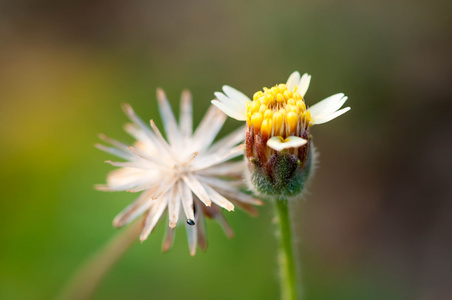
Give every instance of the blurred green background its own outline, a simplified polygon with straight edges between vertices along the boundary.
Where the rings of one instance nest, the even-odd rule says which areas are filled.
[[[190,88],[195,100],[195,120],[199,122],[215,92],[226,83],[251,95],[263,87],[286,81],[289,74],[296,70],[313,74],[306,101],[311,105],[336,92],[348,94],[351,111],[333,122],[313,129],[316,144],[321,154],[320,166],[306,199],[298,204],[295,212],[298,242],[302,259],[306,299],[450,299],[452,275],[452,159],[452,113],[451,1],[333,1],[189,1],[0,1],[0,183],[0,299],[48,299],[53,298],[82,262],[116,233],[111,224],[113,217],[136,197],[132,194],[99,192],[93,189],[94,184],[104,182],[106,173],[114,168],[102,162],[113,157],[94,149],[98,133],[131,142],[121,127],[127,121],[120,108],[120,103],[129,102],[144,119],[154,119],[161,125],[156,106],[155,91],[158,86],[165,89],[176,111],[182,88]],[[242,212],[226,214],[236,233],[234,240],[227,239],[216,222],[208,222],[209,249],[190,258],[183,226],[178,229],[175,245],[169,253],[161,254],[160,250],[164,228],[162,222],[146,242],[134,246],[105,279],[95,295],[95,299],[275,299],[279,297],[274,232],[271,207],[260,207],[260,216],[254,219]],[[222,135],[239,126],[239,122],[228,120]]]

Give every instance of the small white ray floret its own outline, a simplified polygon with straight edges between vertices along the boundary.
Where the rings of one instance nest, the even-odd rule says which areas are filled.
[[[213,105],[214,105],[224,112],[227,115],[235,119],[242,121],[246,120],[247,112],[247,103],[251,103],[251,100],[245,95],[241,92],[229,86],[225,85],[223,89],[224,94],[220,92],[215,92],[215,96],[218,98],[211,101]]]
[[[294,136],[289,136],[288,138],[284,139],[280,136],[274,136],[267,141],[267,146],[277,151],[281,151],[285,149],[292,148],[298,148],[306,144],[308,141],[302,138]]]
[[[298,71],[294,71],[289,77],[286,83],[287,89],[292,92],[294,92],[296,86],[297,87],[299,85],[301,76],[300,77],[300,73]]]
[[[311,75],[310,75],[306,73],[301,77],[300,82],[298,86],[297,91],[302,97],[304,97],[309,87],[311,79]]]
[[[350,107],[342,108],[344,109],[339,110],[344,104],[348,98],[342,93],[338,93],[327,98],[321,101],[309,108],[309,110],[311,113],[311,117],[315,124],[322,124],[327,122],[341,115],[350,110]]]

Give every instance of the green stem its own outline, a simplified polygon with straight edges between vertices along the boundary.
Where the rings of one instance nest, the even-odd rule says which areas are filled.
[[[138,241],[138,237],[142,227],[142,220],[140,218],[116,235],[104,246],[82,265],[72,278],[63,289],[57,297],[57,299],[72,300],[91,299],[95,291],[107,273],[113,266],[126,252],[134,242]]]
[[[297,295],[297,285],[295,264],[292,238],[290,217],[287,199],[276,199],[276,205],[279,218],[280,240],[279,266],[280,270],[281,298],[283,300],[293,300],[298,299],[299,295]]]

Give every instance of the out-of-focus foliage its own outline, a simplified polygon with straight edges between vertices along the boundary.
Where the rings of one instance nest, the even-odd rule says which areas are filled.
[[[131,141],[120,127],[127,121],[120,109],[120,103],[129,102],[144,119],[154,118],[160,124],[155,101],[155,88],[164,87],[175,108],[182,88],[189,88],[194,96],[196,121],[203,115],[216,91],[224,84],[229,84],[251,95],[256,90],[284,81],[292,71],[309,72],[313,77],[306,99],[309,105],[338,91],[348,95],[352,111],[331,123],[314,128],[316,144],[321,154],[321,164],[309,192],[294,212],[307,299],[446,299],[450,292],[451,238],[451,122],[450,79],[452,75],[450,5],[448,1],[421,2],[405,1],[281,1],[277,2],[243,1],[44,1],[23,0],[0,2],[0,183],[0,299],[48,299],[54,296],[80,264],[116,232],[111,225],[113,217],[137,195],[99,192],[93,189],[94,183],[102,183],[111,166],[102,163],[112,157],[93,148],[99,132],[126,141]],[[189,256],[183,227],[178,230],[175,245],[169,253],[160,254],[163,224],[142,244],[136,244],[107,277],[96,294],[96,299],[272,299],[278,298],[276,252],[271,207],[265,205],[257,219],[240,212],[226,214],[237,234],[229,241],[215,222],[208,223],[209,249],[193,258]],[[222,134],[238,126],[238,122],[229,119]]]

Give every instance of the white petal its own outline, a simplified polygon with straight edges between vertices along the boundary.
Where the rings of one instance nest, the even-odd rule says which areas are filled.
[[[228,180],[224,180],[211,176],[207,176],[197,175],[197,176],[202,182],[221,190],[224,191],[236,192],[237,188]],[[243,182],[240,182],[242,186],[243,186]]]
[[[239,91],[227,85],[223,85],[223,90],[228,97],[232,100],[238,103],[242,106],[246,108],[246,102],[251,102],[251,101],[246,95]]]
[[[169,191],[168,207],[169,227],[172,228],[176,227],[179,215],[181,201],[178,186],[178,184],[175,184],[170,192]]]
[[[231,98],[220,92],[215,92],[214,94],[219,101],[224,104],[232,108],[236,111],[242,111],[244,106],[242,102],[240,101],[238,101],[233,98]],[[245,104],[245,109],[246,107],[246,102]]]
[[[267,146],[277,151],[282,151],[283,149],[292,148],[297,148],[307,143],[307,140],[304,139],[299,137],[291,136],[284,140],[283,141],[282,137],[276,136],[277,137],[273,137],[267,141]]]
[[[218,92],[214,93],[218,100],[214,99],[211,102],[226,114],[231,117],[241,121],[246,120],[246,109],[247,103],[252,101],[248,97],[239,91],[229,86],[226,85],[222,87],[225,94]]]
[[[239,191],[232,192],[224,191],[224,192],[220,190],[225,196],[230,197],[231,200],[235,200],[240,202],[242,203],[256,205],[263,205],[263,204],[262,200],[257,199],[252,196]]]
[[[159,145],[158,145],[143,131],[135,125],[130,123],[126,123],[123,129],[138,141],[135,144],[139,143],[145,146],[143,147],[146,148],[146,152],[153,153],[162,153],[163,152],[163,148],[157,148],[161,146]]]
[[[158,142],[157,138],[155,135],[149,128],[135,113],[132,108],[129,104],[123,104],[123,109],[126,114],[129,118],[136,126],[139,129],[140,133],[135,132],[135,134],[142,135],[143,132],[146,136],[146,140],[150,140],[155,147],[160,147],[161,150],[161,146]]]
[[[133,161],[123,162],[114,162],[109,160],[105,161],[105,162],[117,167],[135,168],[138,169],[154,169],[156,166],[150,162],[148,161],[143,160],[137,161],[138,160]]]
[[[244,161],[239,161],[237,162],[232,162],[220,164],[213,167],[204,169],[198,172],[199,174],[206,175],[209,177],[225,176],[230,177],[238,177],[243,175],[245,171],[245,166],[246,166]]]
[[[198,151],[202,153],[208,148],[215,138],[218,133],[221,129],[226,119],[225,114],[215,106],[211,106],[195,132],[193,136],[192,143],[193,150]]]
[[[238,156],[243,155],[244,149],[244,145],[242,144],[240,145],[235,147],[231,149],[226,152],[218,152],[218,153],[203,157],[203,158],[196,161],[196,164],[194,164],[191,170],[196,171],[216,165],[231,159]]]
[[[151,198],[150,192],[143,192],[140,196],[136,201],[129,205],[119,214],[114,218],[113,225],[116,227],[120,227],[128,224],[134,220],[140,215],[146,211],[151,205],[152,201],[152,196]]]
[[[311,77],[309,74],[305,73],[301,78],[300,82],[298,86],[297,92],[303,97],[304,97],[309,87],[310,83]]]
[[[153,181],[153,177],[147,174],[146,172],[140,173],[140,169],[131,168],[131,170],[138,170],[136,174],[129,172],[123,171],[129,169],[128,168],[123,168],[110,172],[107,178],[107,185],[96,185],[95,188],[102,191],[128,191],[142,185],[149,185]]]
[[[311,111],[311,116],[314,121],[316,117],[320,117],[324,116],[329,115],[333,113],[342,107],[342,106],[348,98],[343,93],[340,93],[330,96],[310,107],[309,108],[310,113]]]
[[[195,220],[193,202],[193,195],[190,189],[186,184],[182,183],[178,183],[180,186],[179,190],[180,194],[180,196],[182,199],[182,204],[185,215],[187,220],[191,220],[193,221]]]
[[[286,84],[288,90],[292,92],[294,91],[295,87],[295,86],[299,85],[300,79],[300,74],[298,71],[294,71],[289,77]]]
[[[153,130],[156,136],[156,143],[157,143],[169,154],[174,158],[175,155],[174,154],[170,146],[164,138],[157,126],[155,124],[153,120],[151,120],[150,123]]]
[[[138,183],[155,180],[159,174],[154,170],[146,170],[133,168],[129,168],[125,167],[127,168],[122,168],[114,170],[109,173],[107,177],[107,184],[112,187],[121,186],[130,183],[134,183],[132,182]]]
[[[167,166],[167,162],[168,163],[166,160],[162,160],[162,157],[160,157],[153,155],[148,155],[150,154],[144,152],[145,148],[144,149],[140,149],[136,148],[129,146],[131,147],[128,147],[129,152],[132,153],[135,158],[140,160],[144,159],[143,160],[151,162],[157,165],[163,166]]]
[[[124,159],[129,160],[133,158],[134,157],[129,154],[131,153],[126,153],[122,150],[116,148],[110,147],[105,146],[101,144],[95,144],[95,147],[103,151],[111,154]]]
[[[172,110],[165,93],[162,89],[158,88],[157,91],[157,97],[159,110],[164,129],[165,129],[166,135],[171,145],[181,145],[181,134],[179,128]]]
[[[315,125],[322,124],[330,121],[345,113],[351,109],[350,107],[346,107],[334,113],[324,117],[316,119],[313,119]]]
[[[206,155],[214,153],[220,150],[222,150],[230,148],[242,142],[245,138],[246,130],[247,130],[247,126],[242,126],[237,129],[220,140],[216,142],[208,150],[206,154]]]
[[[175,182],[176,184],[177,178],[176,176],[168,177],[167,175],[166,178],[163,178],[156,189],[154,189],[153,194],[153,198],[159,198],[163,195],[166,194],[167,191],[174,187]],[[164,174],[159,174],[163,177],[165,177]]]
[[[182,177],[184,181],[187,185],[198,198],[207,206],[211,206],[211,201],[208,195],[203,186],[199,181],[198,179],[194,177],[190,172]]]
[[[197,151],[196,151],[192,153],[187,156],[184,157],[184,159],[183,163],[180,164],[181,167],[184,167],[191,164],[192,161],[198,156],[199,152]]]
[[[181,97],[181,101],[180,108],[181,106],[180,115],[180,129],[183,135],[187,138],[191,136],[192,135],[193,125],[192,112],[193,108],[192,103],[192,98],[190,93],[188,90],[184,90]]]
[[[140,239],[142,242],[147,239],[147,238],[158,221],[162,215],[167,205],[168,200],[167,195],[162,195],[164,196],[156,200],[152,201],[152,204],[148,214],[146,217],[143,229],[140,235]]]
[[[127,154],[128,150],[128,146],[125,144],[111,138],[110,138],[103,134],[101,134],[100,133],[99,138],[109,143],[117,148],[126,152]]]
[[[205,184],[203,185],[212,201],[213,202],[219,206],[224,208],[228,210],[228,211],[232,211],[234,210],[234,206],[231,202],[221,195],[217,193],[214,189],[209,186]]]
[[[186,224],[186,228],[187,234],[188,243],[189,247],[190,255],[194,256],[196,252],[197,240],[197,227],[195,224],[194,226]]]
[[[130,188],[125,191],[133,193],[140,192],[146,190],[153,190],[153,191],[157,189],[159,185],[154,182],[146,182],[131,188]]]
[[[241,108],[239,109],[234,106],[227,103],[221,102],[215,99],[210,102],[223,112],[230,117],[240,121],[245,121],[246,119],[246,105],[244,109]]]
[[[242,192],[229,181],[220,179],[210,176],[198,176],[203,182],[215,188],[216,188],[217,192],[229,197],[233,200],[237,200],[245,203],[257,205],[262,205],[263,203],[262,201],[257,199],[250,195],[246,194]],[[243,186],[243,182],[239,181],[241,186]]]

